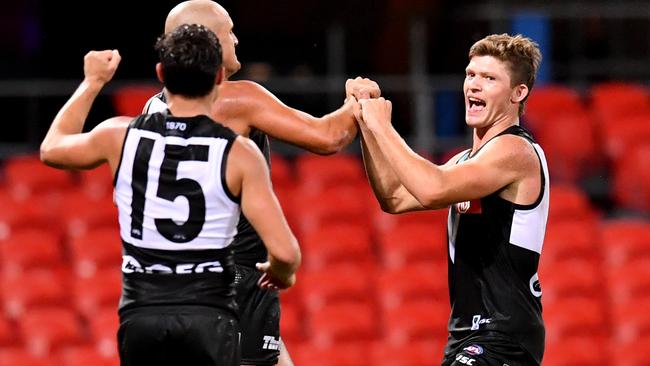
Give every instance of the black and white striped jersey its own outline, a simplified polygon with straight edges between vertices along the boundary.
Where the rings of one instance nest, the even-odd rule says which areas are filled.
[[[235,253],[235,263],[254,268],[256,262],[263,262],[267,260],[268,254],[265,245],[246,217],[242,214],[238,223],[236,236],[232,246]],[[268,136],[263,132],[256,129],[252,129],[249,134],[248,138],[252,140],[258,147],[265,157],[270,166],[270,146]],[[163,112],[167,110],[166,98],[163,91],[150,98],[143,110],[144,114],[150,113]]]
[[[457,352],[464,339],[475,336],[481,332],[496,332],[510,338],[514,342],[519,344],[539,362],[543,356],[545,332],[542,316],[541,291],[537,270],[545,234],[549,205],[549,180],[547,163],[543,151],[528,132],[518,126],[512,126],[497,136],[511,134],[519,136],[531,143],[540,161],[541,189],[537,201],[530,205],[519,205],[500,198],[498,192],[474,201],[458,203],[450,206],[448,225],[448,269],[450,297],[452,309],[449,326],[450,337],[446,353]],[[461,162],[471,158],[469,150],[458,160]]]
[[[239,199],[231,194],[226,183],[226,162],[231,147],[236,137],[235,133],[205,116],[176,117],[163,112],[136,117],[129,125],[124,142],[120,164],[115,175],[115,201],[118,207],[120,231],[123,247],[123,287],[120,311],[147,305],[201,305],[234,310],[234,261],[231,245],[237,232],[236,228],[240,213]]]

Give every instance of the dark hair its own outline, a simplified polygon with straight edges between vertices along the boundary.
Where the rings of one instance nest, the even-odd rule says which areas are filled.
[[[210,30],[202,25],[194,24],[184,24],[158,38],[154,49],[158,52],[160,62],[162,66],[162,76],[164,85],[170,93],[177,94],[192,98],[204,96],[210,93],[214,86],[216,76],[222,64],[221,46],[215,34]]]
[[[529,90],[529,96],[536,79],[536,74],[540,64],[542,56],[538,44],[531,39],[518,34],[513,36],[504,33],[490,35],[476,42],[471,48],[469,52],[469,59],[475,56],[491,56],[496,58],[505,63],[509,66],[511,81],[511,87],[521,84],[525,84]],[[519,116],[523,114],[525,102],[528,96],[519,104]]]

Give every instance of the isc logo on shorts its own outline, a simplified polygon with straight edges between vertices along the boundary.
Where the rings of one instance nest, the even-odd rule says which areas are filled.
[[[262,349],[278,350],[279,349],[280,341],[275,339],[275,337],[266,335],[263,338],[264,341]]]
[[[461,354],[458,354],[456,357],[456,361],[457,361],[462,364],[469,365],[474,365],[475,359],[465,356]]]

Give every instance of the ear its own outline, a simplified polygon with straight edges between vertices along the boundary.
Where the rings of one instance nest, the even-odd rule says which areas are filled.
[[[225,73],[225,68],[221,67],[218,72],[216,76],[215,83],[217,85],[221,84],[223,82]]]
[[[157,63],[156,66],[156,74],[159,81],[164,84],[163,75],[162,67],[161,63]]]
[[[529,91],[528,87],[524,84],[519,84],[512,90],[510,101],[513,103],[519,103],[523,101],[528,95]]]

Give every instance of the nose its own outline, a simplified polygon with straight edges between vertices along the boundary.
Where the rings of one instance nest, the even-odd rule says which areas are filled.
[[[239,44],[239,41],[235,34],[233,33],[232,35],[235,47],[236,46]]]

